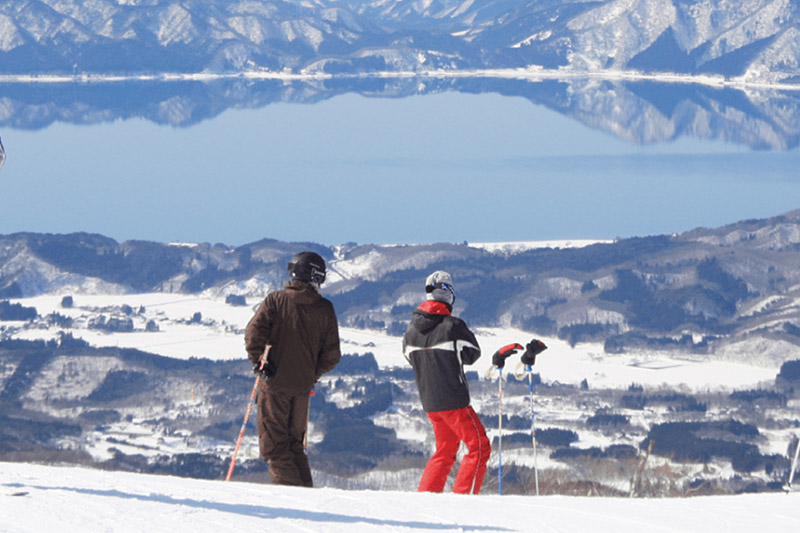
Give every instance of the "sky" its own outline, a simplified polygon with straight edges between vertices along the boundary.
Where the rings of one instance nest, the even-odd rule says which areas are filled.
[[[493,532],[504,533],[540,531],[566,533],[642,531],[664,533],[751,533],[757,531],[784,533],[800,531],[800,492],[684,498],[644,499],[555,496],[519,496],[484,494],[476,496],[384,491],[348,491],[324,488],[310,489],[250,483],[215,481],[26,464],[0,463],[0,531],[8,533],[112,531],[122,533],[191,531],[195,533],[228,531],[284,533],[307,532],[387,533],[394,532]]]
[[[158,125],[139,119],[89,125],[54,124],[40,131],[0,130],[9,159],[0,172],[0,234],[28,231],[50,233],[91,232],[122,239],[243,244],[265,238],[336,245],[348,242],[371,243],[481,242],[592,238],[600,239],[682,232],[699,226],[712,227],[747,219],[773,216],[800,207],[799,152],[756,152],[720,142],[682,139],[674,143],[644,146],[627,142],[518,97],[449,93],[382,100],[348,93],[316,104],[274,104],[255,110],[234,109],[188,128]]]

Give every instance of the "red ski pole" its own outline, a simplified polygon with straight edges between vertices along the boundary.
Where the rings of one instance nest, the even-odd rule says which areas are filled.
[[[253,405],[255,404],[258,386],[260,382],[261,376],[259,372],[256,377],[244,418],[237,440],[227,474],[226,481],[230,480],[234,470],[238,452],[242,442],[246,427]],[[270,347],[268,344],[260,359],[260,363],[259,370],[263,369],[264,365],[267,361],[267,357]]]
[[[312,390],[310,393],[309,402],[309,406],[307,412],[306,423],[306,427],[304,435],[303,444],[303,450],[306,454],[308,446],[308,428],[310,420],[310,398],[314,396],[315,392]]]

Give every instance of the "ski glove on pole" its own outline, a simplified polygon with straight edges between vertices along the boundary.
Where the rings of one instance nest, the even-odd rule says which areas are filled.
[[[537,339],[532,339],[526,346],[525,352],[521,355],[521,361],[523,364],[532,366],[535,363],[536,355],[542,352],[547,349],[547,346],[541,341]]]
[[[254,373],[260,375],[264,381],[269,381],[275,374],[273,365],[269,362],[266,362],[263,366],[259,363],[254,365],[253,369]]]
[[[492,359],[492,365],[498,368],[504,368],[505,360],[512,355],[523,349],[523,346],[517,343],[513,343],[502,347],[493,354]]]

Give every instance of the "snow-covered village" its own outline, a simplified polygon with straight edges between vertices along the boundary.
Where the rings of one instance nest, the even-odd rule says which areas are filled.
[[[8,0],[0,6],[0,532],[81,531],[315,531],[794,532],[800,530],[800,181],[800,8],[795,0],[645,0],[500,0]]]

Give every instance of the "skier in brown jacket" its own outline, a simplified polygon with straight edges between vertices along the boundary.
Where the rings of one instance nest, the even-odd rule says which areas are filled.
[[[302,252],[294,256],[288,266],[291,281],[281,290],[269,293],[245,329],[246,350],[255,370],[262,375],[258,399],[258,425],[261,456],[268,464],[272,483],[312,487],[312,477],[304,447],[304,440],[308,422],[309,396],[316,381],[325,373],[333,369],[341,358],[337,319],[331,302],[317,293],[327,274],[324,260],[315,252]],[[267,359],[262,367],[260,359],[268,348]]]

